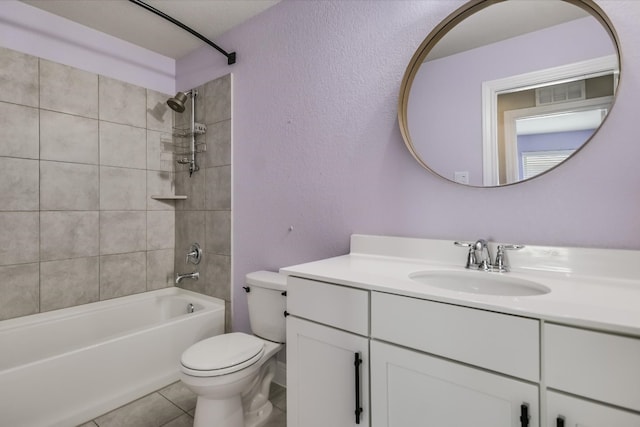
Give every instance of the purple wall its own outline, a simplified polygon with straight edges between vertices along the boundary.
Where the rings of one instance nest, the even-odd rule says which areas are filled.
[[[554,150],[574,150],[582,146],[583,143],[588,140],[593,133],[595,129],[584,130],[533,134],[523,135],[518,135],[517,140],[518,153],[520,158],[523,152],[547,151]]]
[[[484,82],[614,54],[615,50],[608,34],[595,18],[584,18],[425,63],[415,77],[408,104],[408,122],[413,143],[418,153],[442,176],[453,179],[454,171],[469,171],[470,185],[483,186],[482,155],[482,86]]]
[[[175,90],[175,60],[106,34],[34,7],[16,0],[0,0],[0,46],[116,79],[161,92],[174,94]]]
[[[351,232],[447,239],[475,239],[480,237],[513,243],[640,249],[640,146],[637,142],[637,95],[640,89],[640,2],[633,0],[597,1],[615,24],[622,47],[622,75],[616,105],[593,141],[564,166],[529,182],[502,188],[470,188],[447,182],[423,170],[408,153],[401,138],[396,119],[398,91],[407,63],[425,36],[440,21],[464,1],[416,1],[284,1],[217,40],[224,48],[238,51],[238,64],[228,68],[223,57],[206,47],[177,62],[178,88],[187,89],[232,71],[234,75],[233,102],[233,223],[234,318],[236,329],[247,330],[246,303],[241,287],[245,274],[256,269],[277,269],[283,266],[348,253]]]
[[[587,130],[583,130],[560,132],[544,133],[524,135],[518,135],[517,139],[518,159],[518,163],[522,166],[523,157],[523,153],[528,153],[542,151],[575,150],[581,147],[590,137],[596,129],[591,129]],[[524,170],[520,167],[518,172],[520,180],[524,179]]]

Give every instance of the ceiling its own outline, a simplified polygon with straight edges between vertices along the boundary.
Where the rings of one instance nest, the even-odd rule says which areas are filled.
[[[54,14],[174,59],[180,58],[206,44],[193,35],[164,19],[127,0],[20,0],[25,3]],[[220,35],[278,3],[280,0],[143,0],[149,5],[161,11],[186,25],[215,43]],[[229,52],[233,47],[219,46]]]
[[[470,16],[457,25],[444,36],[429,53],[427,60],[433,60],[469,50],[528,33],[557,25],[570,21],[590,16],[584,9],[566,1],[517,0],[493,4]]]

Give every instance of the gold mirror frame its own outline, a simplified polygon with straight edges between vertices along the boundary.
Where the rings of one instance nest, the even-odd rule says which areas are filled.
[[[588,139],[565,160],[553,167],[532,177],[515,182],[502,184],[495,186],[482,186],[459,183],[443,176],[430,167],[424,159],[418,154],[410,136],[407,118],[407,109],[410,92],[415,77],[420,67],[433,48],[450,30],[470,16],[489,6],[509,0],[471,0],[452,13],[433,29],[417,49],[407,67],[401,85],[398,103],[398,121],[401,134],[407,148],[418,163],[424,168],[435,175],[450,182],[474,188],[496,188],[514,185],[540,177],[560,166],[570,159],[587,144],[591,141],[610,114],[609,112],[601,124]],[[605,28],[612,40],[618,60],[618,68],[619,72],[618,83],[621,77],[622,59],[618,37],[610,20],[598,5],[592,0],[560,0],[572,4],[586,11],[593,17]],[[615,103],[616,97],[614,95],[610,110]]]

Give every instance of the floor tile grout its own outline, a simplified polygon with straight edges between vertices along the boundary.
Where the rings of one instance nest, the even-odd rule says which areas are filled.
[[[184,402],[185,392],[188,393],[191,399],[194,395],[190,391],[180,390],[179,386],[177,390],[173,390],[174,394],[179,394],[182,392],[181,396],[176,396],[173,401],[167,394],[172,394],[166,390],[172,386],[179,385],[179,381],[167,385],[157,390],[139,398],[133,400],[107,413],[101,415],[81,425],[81,427],[92,427],[94,426],[101,427],[97,420],[106,415],[122,410],[129,405],[155,394],[159,395],[162,399],[167,401],[170,405],[178,409],[180,413],[174,417],[158,426],[161,427],[169,425],[175,422],[180,418],[185,416],[189,417],[192,425],[193,421],[193,415],[195,408],[188,410],[183,409],[175,400]],[[286,388],[277,384],[273,383],[270,390],[270,400],[276,410],[275,413],[286,414]],[[267,426],[276,427],[286,427],[286,420],[284,420],[284,424],[280,422],[276,423],[268,423]]]

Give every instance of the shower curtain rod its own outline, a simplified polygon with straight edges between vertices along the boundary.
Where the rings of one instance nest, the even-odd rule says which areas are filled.
[[[209,45],[221,53],[226,57],[228,61],[228,65],[236,64],[236,53],[232,52],[228,53],[217,45],[199,33],[179,21],[159,10],[147,4],[140,0],[129,0],[130,2],[135,4],[169,21],[195,36]]]

